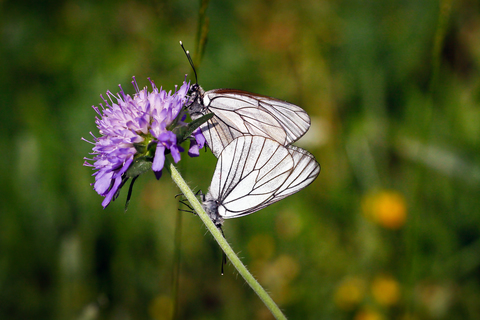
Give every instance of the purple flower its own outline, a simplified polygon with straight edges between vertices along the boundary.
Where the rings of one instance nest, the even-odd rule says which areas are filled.
[[[108,101],[101,96],[107,106],[100,104],[101,108],[93,107],[100,117],[96,117],[96,123],[100,134],[99,138],[93,135],[93,142],[83,139],[93,144],[93,159],[84,158],[92,163],[85,161],[84,165],[92,167],[97,171],[92,175],[95,176],[94,190],[105,198],[102,204],[104,208],[117,197],[121,188],[130,176],[126,173],[133,163],[146,159],[157,177],[160,178],[165,161],[165,155],[171,153],[176,164],[180,159],[180,152],[184,151],[173,130],[178,127],[186,126],[185,117],[181,111],[188,98],[187,93],[190,85],[184,81],[179,90],[173,93],[158,89],[149,78],[153,90],[149,93],[146,87],[140,91],[134,77],[132,83],[136,91],[133,97],[124,93],[120,85],[120,93],[116,95],[107,90]],[[196,131],[190,139],[195,141],[190,149],[189,154],[193,155],[198,154],[198,145],[203,145],[205,138]],[[140,174],[133,174],[133,179]]]

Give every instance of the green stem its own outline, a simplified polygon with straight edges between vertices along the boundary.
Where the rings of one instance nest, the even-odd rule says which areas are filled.
[[[197,69],[199,69],[201,60],[202,60],[203,54],[205,50],[209,28],[209,17],[205,14],[208,7],[209,0],[200,0],[200,6],[198,20],[197,32],[195,48],[195,52],[193,58],[194,64]]]
[[[180,189],[213,236],[239,273],[257,294],[271,312],[276,319],[287,319],[273,300],[264,289],[247,269],[235,253],[221,233],[203,209],[200,203],[174,166],[170,163],[171,177]]]

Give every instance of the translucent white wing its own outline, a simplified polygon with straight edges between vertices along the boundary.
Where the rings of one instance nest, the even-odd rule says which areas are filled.
[[[288,102],[269,97],[232,89],[216,89],[203,93],[200,87],[196,96],[200,99],[193,108],[195,112],[190,112],[193,120],[208,112],[216,114],[213,118],[200,127],[210,148],[217,158],[225,147],[236,138],[245,135],[262,136],[276,141],[282,145],[288,145],[296,141],[303,136],[310,126],[310,119],[307,113],[301,108]],[[197,103],[203,103],[202,109]]]
[[[207,202],[215,202],[214,206],[205,206],[210,208],[209,216],[215,221],[222,221],[222,218],[233,218],[250,214],[303,189],[317,177],[320,171],[320,167],[313,156],[305,150],[291,146],[286,147],[273,140],[257,136],[242,136],[232,141],[223,151],[220,155],[207,198]]]

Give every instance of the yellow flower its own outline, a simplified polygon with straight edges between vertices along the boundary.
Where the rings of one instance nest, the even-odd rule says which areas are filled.
[[[384,319],[383,315],[378,312],[374,310],[366,309],[365,309],[356,313],[354,320],[382,320]]]
[[[384,306],[391,306],[397,303],[400,297],[400,289],[399,284],[393,277],[385,275],[380,275],[375,278],[372,283],[371,287],[371,291],[374,298],[378,303]]]
[[[351,310],[363,300],[365,293],[365,284],[363,280],[359,278],[353,277],[344,280],[338,287],[334,295],[334,300],[337,306],[343,309],[347,310]]]
[[[393,191],[384,191],[366,196],[363,201],[362,206],[363,212],[366,217],[386,228],[393,229],[400,229],[405,223],[407,215],[406,202],[404,198],[400,193]]]

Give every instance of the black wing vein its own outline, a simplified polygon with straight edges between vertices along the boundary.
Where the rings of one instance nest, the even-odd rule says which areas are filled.
[[[210,148],[217,158],[225,147],[237,137],[249,134],[252,135],[259,135],[276,141],[283,145],[288,145],[294,142],[304,135],[310,126],[310,119],[304,110],[297,106],[281,100],[237,90],[225,89],[216,89],[207,92],[202,96],[204,107],[200,113],[204,113],[213,112],[216,116],[209,120],[207,125],[202,125],[202,131],[206,137],[207,144]],[[213,129],[216,132],[206,132]]]
[[[233,218],[250,214],[301,190],[314,181],[320,171],[320,167],[313,156],[308,152],[300,148],[292,146],[282,146],[278,142],[258,136],[246,136],[237,138],[222,153],[219,159],[222,164],[219,170],[225,171],[224,165],[229,165],[228,177],[222,177],[222,182],[221,190],[218,195],[218,202],[225,207],[223,218]],[[222,163],[233,157],[237,163]],[[252,167],[251,156],[257,156]],[[259,148],[259,152],[253,152],[255,148]],[[250,172],[246,172],[247,162]]]

